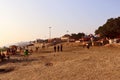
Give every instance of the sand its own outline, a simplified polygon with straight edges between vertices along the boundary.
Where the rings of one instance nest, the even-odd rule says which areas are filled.
[[[79,46],[72,46],[66,47],[64,46],[63,52],[56,52],[56,53],[52,51],[52,48],[46,49],[36,53],[34,53],[27,58],[29,59],[27,59],[22,56],[17,55],[15,56],[11,56],[11,58],[9,61],[5,61],[2,63],[0,63],[0,80],[120,80],[120,47],[105,47],[107,46],[99,47],[91,47],[90,49],[82,48],[82,47],[78,45]]]

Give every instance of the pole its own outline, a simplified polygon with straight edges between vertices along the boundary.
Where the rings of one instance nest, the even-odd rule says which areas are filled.
[[[66,33],[67,31],[67,35],[70,35],[69,34],[69,32],[67,29]],[[68,37],[67,43],[68,42],[69,44],[69,36]]]
[[[49,39],[51,39],[51,28],[53,27],[49,27]]]

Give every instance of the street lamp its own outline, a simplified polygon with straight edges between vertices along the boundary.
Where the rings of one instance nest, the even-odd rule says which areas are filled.
[[[69,35],[69,31],[67,29],[66,33],[67,31],[68,38],[67,42],[69,43],[69,39],[70,39]]]
[[[67,34],[69,33],[68,29],[67,32],[66,30]]]
[[[51,28],[53,27],[49,27],[49,39],[51,39]]]

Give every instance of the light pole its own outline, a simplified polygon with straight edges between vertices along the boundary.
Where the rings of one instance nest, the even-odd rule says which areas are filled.
[[[67,29],[66,33],[67,31],[68,38],[67,42],[69,43],[69,31]]]
[[[66,31],[68,35],[69,33],[68,29],[67,31]]]
[[[51,28],[53,27],[49,27],[49,39],[51,39]]]

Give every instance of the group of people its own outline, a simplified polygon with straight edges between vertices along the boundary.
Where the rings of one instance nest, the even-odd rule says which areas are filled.
[[[0,54],[0,61],[3,61],[6,57],[9,61],[10,57],[10,56],[9,52],[10,54],[9,50],[4,51],[4,53],[1,49]]]
[[[54,45],[54,52],[60,52],[61,51],[62,53],[63,49],[63,45],[61,44],[59,45]]]

